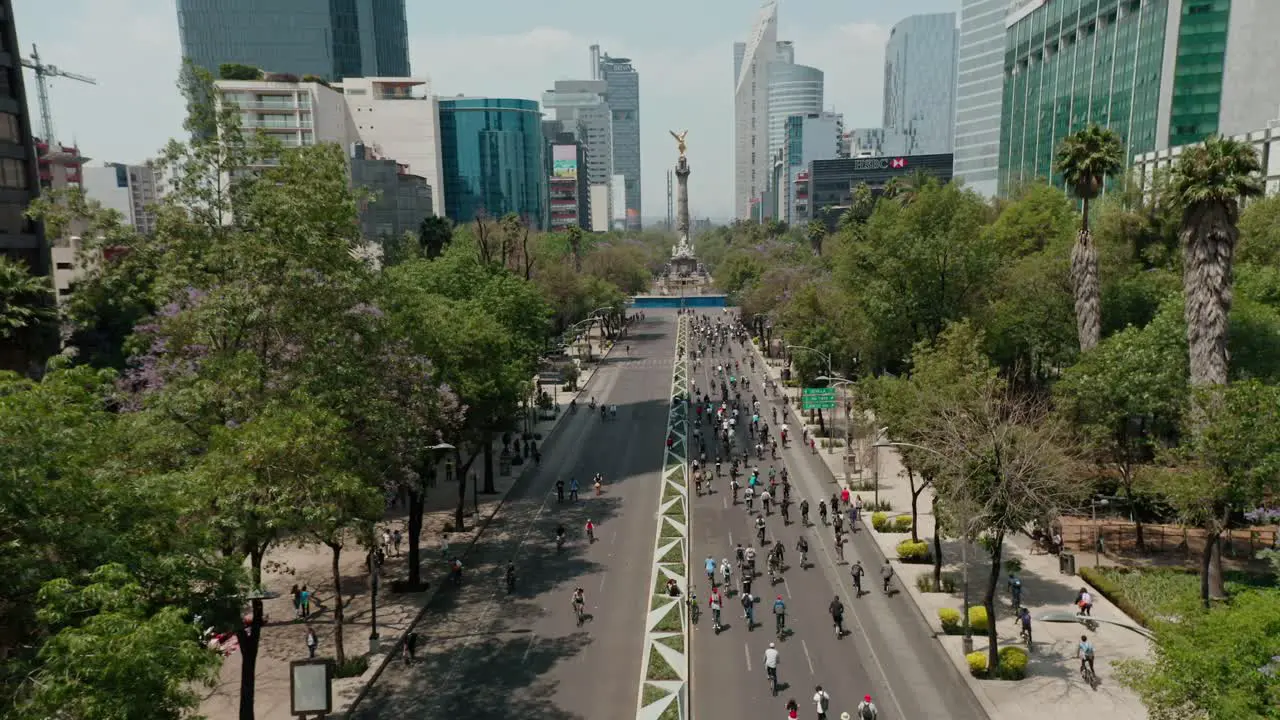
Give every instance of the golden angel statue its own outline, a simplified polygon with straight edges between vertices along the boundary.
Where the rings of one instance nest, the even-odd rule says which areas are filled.
[[[669,131],[672,136],[677,140],[680,157],[685,157],[687,148],[685,140],[689,130],[685,130],[679,133],[673,131]]]

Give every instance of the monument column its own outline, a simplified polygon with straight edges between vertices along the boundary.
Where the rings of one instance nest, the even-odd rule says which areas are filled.
[[[688,178],[691,172],[686,157],[682,154],[677,161],[676,172],[678,184],[677,193],[677,230],[682,242],[687,244],[690,232],[688,196]]]

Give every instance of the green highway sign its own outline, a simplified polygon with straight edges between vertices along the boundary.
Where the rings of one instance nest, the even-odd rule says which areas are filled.
[[[804,388],[802,392],[802,409],[807,410],[826,410],[835,409],[836,405],[836,393],[835,388]]]

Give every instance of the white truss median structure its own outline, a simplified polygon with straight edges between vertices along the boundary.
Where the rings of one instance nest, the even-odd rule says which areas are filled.
[[[645,649],[637,701],[636,720],[688,720],[690,716],[688,698],[689,664],[689,617],[682,597],[672,599],[665,590],[668,580],[675,579],[683,594],[689,587],[689,544],[688,461],[690,454],[688,447],[689,380],[687,359],[688,353],[689,319],[681,314],[677,322],[676,346],[669,406],[668,437],[674,439],[669,447],[664,439],[664,461],[661,480],[661,501],[656,526],[652,573],[650,610],[646,619]]]

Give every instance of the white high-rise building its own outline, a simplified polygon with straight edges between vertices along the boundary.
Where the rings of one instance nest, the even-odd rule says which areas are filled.
[[[766,186],[769,176],[769,89],[770,70],[777,52],[777,0],[766,0],[748,42],[734,44],[735,74],[734,103],[734,183],[735,217],[744,219],[752,217],[752,202],[759,198]]]
[[[962,0],[960,17],[954,146],[954,178],[963,180],[966,186],[987,197],[997,194],[1005,38],[1005,16],[1009,7],[1009,0]]]
[[[333,142],[345,148],[359,138],[342,93],[320,82],[301,82],[294,80],[274,79],[269,75],[264,80],[216,80],[215,84],[221,103],[234,103],[240,108],[242,129],[248,132],[260,131],[280,142],[286,148]]]
[[[775,60],[770,69],[768,92],[768,149],[771,157],[783,146],[786,120],[793,115],[809,115],[823,112],[824,74],[820,69],[794,63],[794,48],[791,41],[777,42],[778,51]]]
[[[378,157],[393,159],[408,169],[408,173],[425,179],[431,189],[433,213],[444,217],[445,207],[442,156],[440,142],[438,103],[430,91],[430,80],[426,78],[375,78],[347,78],[337,87],[342,93],[360,141]]]
[[[956,16],[953,12],[910,16],[893,27],[887,46],[885,59],[884,108],[885,153],[895,155],[920,155],[952,152],[954,139],[957,45]]]

